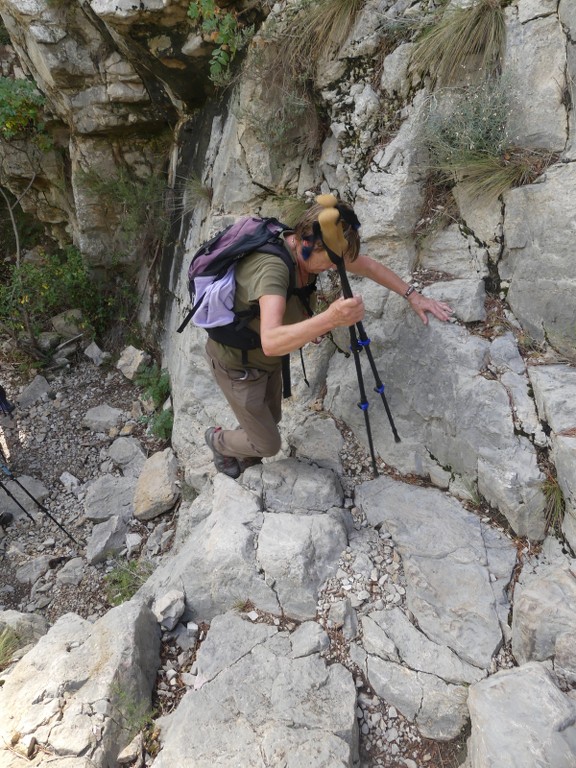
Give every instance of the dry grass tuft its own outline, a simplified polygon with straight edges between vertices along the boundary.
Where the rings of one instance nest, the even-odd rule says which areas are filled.
[[[444,11],[439,21],[424,33],[414,49],[412,60],[412,70],[421,73],[429,72],[434,81],[444,85],[448,85],[461,81],[463,76],[469,73],[472,67],[488,74],[494,73],[499,68],[506,38],[505,18],[501,0],[479,0],[469,8],[449,7]]]
[[[288,11],[281,21],[269,25],[267,36],[260,38],[254,47],[249,65],[251,77],[260,84],[271,118],[264,118],[258,104],[254,104],[245,116],[258,138],[268,145],[280,148],[289,144],[298,146],[298,151],[308,156],[314,155],[321,142],[324,128],[322,118],[316,105],[315,83],[319,62],[337,57],[338,49],[344,44],[362,7],[367,0],[304,0]]]

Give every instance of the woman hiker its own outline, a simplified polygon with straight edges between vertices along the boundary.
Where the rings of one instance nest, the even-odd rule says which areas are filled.
[[[256,252],[242,259],[236,266],[235,312],[246,310],[257,302],[260,316],[252,320],[250,326],[260,334],[261,348],[244,352],[209,339],[206,346],[207,357],[215,379],[227,400],[238,421],[238,428],[229,430],[214,426],[206,430],[205,439],[213,454],[213,460],[217,470],[233,478],[238,477],[245,468],[277,453],[282,445],[278,425],[281,419],[282,381],[282,357],[338,327],[348,327],[363,321],[365,310],[362,297],[338,298],[320,313],[310,316],[300,298],[294,294],[287,297],[290,277],[288,268],[278,256]],[[446,303],[423,296],[386,266],[360,252],[360,240],[357,228],[346,222],[357,220],[349,205],[337,201],[338,209],[350,214],[342,224],[348,250],[343,254],[346,268],[350,273],[368,278],[405,298],[424,324],[428,323],[427,312],[444,322],[451,316],[452,310]],[[303,216],[294,229],[283,233],[284,241],[296,265],[295,272],[297,287],[303,287],[315,281],[317,274],[336,268],[318,235],[318,217],[324,206],[315,203]]]

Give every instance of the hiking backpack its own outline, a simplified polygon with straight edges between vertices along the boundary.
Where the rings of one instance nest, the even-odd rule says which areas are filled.
[[[254,252],[274,254],[281,258],[288,268],[290,277],[287,298],[297,294],[307,311],[311,315],[309,297],[315,289],[315,283],[298,290],[295,286],[295,264],[280,235],[290,228],[272,217],[244,217],[216,234],[212,239],[203,244],[193,256],[188,271],[188,285],[192,307],[177,331],[181,333],[191,320],[199,327],[205,328],[212,339],[228,346],[246,351],[260,347],[260,338],[258,333],[248,327],[249,322],[259,315],[259,305],[239,313],[234,313],[235,287],[235,265],[244,257]]]

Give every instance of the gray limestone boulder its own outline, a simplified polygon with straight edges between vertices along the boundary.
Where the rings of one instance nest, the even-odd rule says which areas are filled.
[[[31,558],[16,570],[16,580],[22,584],[27,584],[32,585],[50,569],[50,556],[46,555],[42,555],[38,557]]]
[[[111,357],[110,353],[102,350],[95,342],[91,342],[84,350],[84,354],[95,364],[93,365],[99,366],[109,361]]]
[[[96,564],[102,562],[109,557],[119,554],[126,549],[126,535],[128,531],[128,523],[126,519],[118,515],[112,515],[112,516],[94,526],[87,543],[86,550],[86,559],[89,564]]]
[[[111,429],[117,426],[122,416],[123,411],[105,404],[88,409],[82,421],[83,426],[96,432],[107,432]]]
[[[287,459],[250,467],[244,474],[242,480],[243,485],[259,494],[268,511],[296,514],[311,514],[325,512],[335,507],[341,507],[343,502],[343,491],[339,480],[334,471],[291,459]]]
[[[294,449],[296,456],[324,468],[329,469],[337,473],[342,473],[342,465],[339,454],[344,445],[344,439],[333,419],[323,412],[318,414],[307,414],[304,419],[300,419],[293,429],[288,433],[287,438],[289,445]]]
[[[253,467],[246,471],[243,481],[248,489],[223,475],[215,476],[213,493],[204,492],[190,507],[176,537],[178,553],[158,568],[142,590],[145,595],[157,597],[172,589],[183,589],[186,597],[185,620],[191,618],[207,620],[239,603],[249,600],[258,608],[275,613],[281,612],[302,620],[315,617],[319,588],[325,580],[336,572],[339,556],[348,543],[346,521],[343,511],[331,505],[342,500],[342,490],[336,477],[331,471],[290,460]],[[259,493],[249,490],[250,486],[260,488]],[[310,510],[304,506],[308,494]],[[202,542],[202,552],[198,553],[198,542]]]
[[[108,447],[108,454],[110,458],[118,468],[120,468],[124,475],[139,477],[146,460],[146,455],[139,441],[133,437],[119,437]]]
[[[486,294],[484,282],[481,278],[461,279],[439,282],[425,289],[423,293],[431,298],[446,302],[453,308],[455,317],[463,323],[483,322],[486,318],[485,302]]]
[[[319,624],[314,621],[305,621],[291,633],[290,637],[292,650],[291,655],[295,658],[306,656],[324,651],[330,646],[330,640],[328,634]]]
[[[258,539],[257,560],[267,583],[274,587],[283,613],[298,620],[313,619],[316,614],[318,591],[323,582],[337,572],[338,560],[348,542],[346,527],[338,515],[294,515],[287,513],[266,513]]]
[[[452,225],[444,229],[430,235],[424,240],[420,257],[421,268],[427,270],[435,270],[455,278],[464,279],[482,278],[488,275],[488,263],[486,250],[479,247],[471,236],[465,236],[458,225]]]
[[[155,453],[147,459],[138,478],[134,495],[134,517],[142,522],[152,519],[169,510],[173,507],[180,495],[180,490],[177,483],[178,477],[178,461],[172,449],[169,447],[162,451]]]
[[[88,485],[84,502],[84,511],[87,518],[95,522],[99,523],[115,516],[127,521],[134,515],[134,496],[136,485],[136,479],[132,477],[120,477],[110,474],[106,474],[98,477]]]
[[[348,768],[357,762],[356,693],[352,675],[339,664],[328,665],[315,654],[294,658],[290,657],[290,636],[265,625],[254,626],[237,616],[226,615],[214,620],[198,655],[200,688],[187,692],[174,713],[159,720],[161,751],[152,764],[154,768],[165,768],[176,765],[186,768],[212,768],[216,766],[251,766],[255,768],[284,765],[288,768]]]
[[[207,505],[209,513],[187,527],[189,532],[176,553],[168,556],[141,589],[142,595],[151,600],[173,589],[182,590],[186,597],[186,607],[183,620],[209,621],[217,615],[233,608],[236,604],[250,600],[259,608],[277,614],[280,610],[277,597],[272,587],[265,581],[256,560],[258,534],[262,523],[261,501],[256,495],[221,473],[214,478],[213,491],[203,494],[202,505]]]
[[[559,486],[562,492],[565,508],[562,524],[562,531],[573,549],[576,549],[576,434],[570,437],[564,436],[554,436],[552,447],[552,459],[556,467]]]
[[[432,641],[411,622],[400,608],[395,608],[385,611],[374,611],[362,619],[364,646],[368,652],[380,656],[379,649],[386,648],[385,661],[390,654],[390,644],[393,645],[398,660],[412,669],[434,675],[449,683],[458,684],[470,684],[476,682],[485,676],[485,672],[472,665],[462,661],[456,654],[447,647]],[[366,643],[367,636],[371,639]]]
[[[487,492],[510,522],[518,534],[541,540],[544,530],[544,497],[540,489],[544,478],[537,462],[537,451],[530,441],[516,434],[511,401],[507,387],[487,371],[490,358],[490,341],[470,334],[461,326],[443,324],[433,319],[425,327],[401,298],[393,296],[387,300],[386,311],[371,333],[376,365],[386,388],[386,397],[402,442],[395,442],[384,408],[373,396],[369,397],[371,430],[376,451],[386,463],[402,472],[437,478],[441,469],[472,489],[481,481],[480,493]],[[328,376],[328,391],[324,407],[349,425],[362,445],[367,445],[366,427],[362,412],[356,406],[358,399],[358,384],[353,365],[345,367],[333,361]],[[367,388],[372,378],[370,372],[364,374]],[[445,283],[439,283],[433,288],[440,290]]]
[[[409,485],[384,476],[357,487],[356,502],[372,526],[382,526],[389,531],[402,558],[406,582],[407,603],[422,631],[432,640],[451,649],[464,661],[482,669],[489,669],[494,655],[501,648],[509,607],[505,591],[511,577],[516,560],[516,552],[513,542],[481,521],[479,517],[465,510],[460,503],[438,490]]]
[[[90,760],[91,765],[101,768],[114,764],[117,753],[131,740],[128,734],[128,720],[134,707],[150,707],[150,698],[159,662],[160,635],[156,619],[149,609],[131,601],[113,609],[93,624],[73,614],[65,614],[6,675],[0,694],[2,702],[9,702],[10,706],[0,706],[0,738],[3,743],[16,743],[31,735],[50,753],[60,758],[82,755]]]
[[[54,329],[63,339],[70,339],[82,334],[86,329],[86,321],[80,309],[72,309],[61,313],[51,318],[51,322]]]
[[[150,355],[144,351],[129,345],[122,352],[116,364],[116,366],[128,380],[133,380],[140,370],[150,363]]]
[[[528,368],[530,380],[534,391],[534,395],[540,418],[547,423],[552,431],[556,434],[576,429],[576,415],[574,407],[576,400],[576,369],[571,365],[554,365],[532,366]]]
[[[571,546],[576,548],[576,417],[573,404],[576,400],[576,369],[569,365],[552,365],[532,366],[528,369],[540,418],[550,427],[551,457],[555,465],[558,484],[562,492],[565,509],[564,519],[562,523],[562,530]]]
[[[22,391],[18,399],[18,403],[21,408],[26,408],[32,405],[41,399],[46,398],[51,391],[51,387],[45,377],[37,375]]]
[[[468,718],[468,712],[466,704],[467,694],[466,687],[446,683],[436,676],[416,671],[391,662],[385,661],[375,656],[368,656],[367,663],[368,680],[378,695],[401,712],[409,721],[414,721],[423,736],[441,741],[450,740],[457,737],[464,727]]]
[[[472,728],[468,745],[469,765],[473,768],[498,768],[515,765],[524,768],[568,768],[576,763],[576,702],[556,686],[552,676],[542,664],[530,663],[517,668],[501,671],[471,687],[468,699]]]
[[[534,573],[525,568],[515,588],[512,627],[512,652],[520,665],[530,661],[542,661],[554,658],[556,642],[565,634],[573,635],[576,630],[576,566],[567,559],[559,563],[536,568]]]
[[[27,514],[32,517],[35,521],[39,520],[44,514],[35,502],[34,499],[42,503],[48,498],[49,492],[45,485],[39,480],[35,478],[24,475],[15,478],[15,480],[1,480],[10,495],[2,490],[2,511],[10,512],[16,521],[26,518]]]
[[[0,612],[0,633],[8,627],[15,632],[19,639],[21,646],[37,642],[48,630],[48,622],[44,617],[38,614],[28,613],[23,613],[12,610],[4,610]]]
[[[508,9],[506,30],[507,36],[506,49],[503,61],[503,70],[509,80],[513,98],[513,107],[510,114],[508,130],[516,146],[560,152],[564,149],[567,138],[567,119],[566,108],[562,101],[562,89],[565,83],[566,51],[565,35],[558,17],[550,6],[545,10],[540,8],[538,13],[521,14],[526,3],[520,2],[518,6]]]
[[[489,503],[504,514],[516,534],[540,542],[546,534],[546,522],[545,511],[546,501],[543,489],[545,477],[539,467],[536,453],[531,442],[521,436],[516,439],[516,443],[505,452],[487,448],[481,452],[478,458],[478,490]]]
[[[421,733],[428,737],[442,740],[453,738],[461,731],[468,717],[466,702],[466,686],[481,679],[486,673],[462,660],[446,646],[431,641],[415,626],[398,607],[388,611],[373,611],[362,619],[362,644],[368,655],[366,662],[367,675],[370,683],[385,700],[395,706],[409,719],[415,722]]]

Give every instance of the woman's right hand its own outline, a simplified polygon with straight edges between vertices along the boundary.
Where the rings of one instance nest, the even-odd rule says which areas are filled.
[[[341,298],[335,300],[326,311],[328,314],[333,327],[351,326],[363,320],[365,314],[365,310],[363,300],[361,296],[356,296],[347,299]]]

